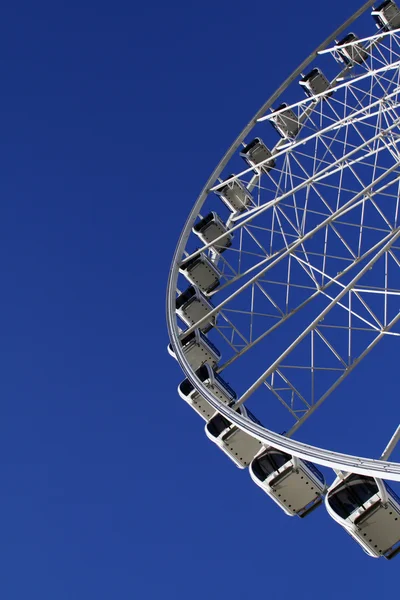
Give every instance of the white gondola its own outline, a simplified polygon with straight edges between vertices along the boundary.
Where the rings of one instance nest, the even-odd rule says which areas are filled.
[[[261,442],[236,426],[225,417],[219,413],[215,413],[214,415],[205,426],[205,432],[208,438],[219,446],[226,455],[234,462],[236,466],[242,469],[246,468],[259,451],[261,446]],[[248,418],[259,425],[262,425],[251,412],[242,405],[237,410],[241,415]]]
[[[317,68],[315,68],[307,74],[299,83],[304,89],[305,93],[310,97],[323,93],[330,89],[330,83],[323,73]],[[324,99],[332,95],[333,91],[325,95]]]
[[[278,114],[272,118],[271,122],[274,127],[278,132],[282,138],[289,139],[294,139],[301,129],[301,125],[298,118],[293,111],[294,110],[289,109],[283,110],[288,106],[286,103],[282,103],[277,109],[273,111],[275,113],[279,111],[283,111]]]
[[[196,375],[215,396],[225,404],[229,404],[236,400],[236,394],[230,387],[208,364],[205,364],[196,371]],[[204,419],[208,422],[212,418],[215,413],[215,409],[202,397],[192,385],[187,378],[178,385],[178,395],[186,402]]]
[[[198,329],[181,339],[181,341],[183,352],[190,365],[193,370],[197,370],[201,366],[206,363],[213,368],[217,365],[221,358],[221,354],[214,344]],[[176,356],[170,343],[168,346],[168,352],[172,357],[176,359]]]
[[[345,529],[362,547],[367,554],[376,558],[383,556],[388,559],[393,558],[400,550],[400,500],[393,490],[382,480],[356,474],[349,474],[342,478],[338,477],[330,487],[325,498],[326,507],[329,515]]]
[[[321,505],[326,488],[324,476],[313,464],[297,458],[273,448],[264,448],[252,461],[249,468],[251,478],[268,496],[282,508],[287,515],[292,516],[297,515],[302,518]]]
[[[208,215],[195,224],[192,230],[201,240],[205,244],[211,243],[222,234],[227,233],[225,237],[212,246],[217,252],[221,253],[223,252],[232,245],[232,234],[228,234],[228,228],[219,216],[214,212],[210,212]]]
[[[389,31],[394,30],[400,28],[400,11],[397,5],[394,1],[390,0],[386,0],[375,9],[371,13],[371,14],[376,22],[377,26],[385,31]]]
[[[196,286],[204,293],[209,293],[216,289],[220,282],[220,272],[205,255],[201,254],[192,259],[181,264],[180,271],[192,285]]]
[[[273,169],[276,163],[272,157],[272,152],[267,147],[261,139],[257,137],[244,147],[240,153],[240,155],[246,162],[254,170],[255,174],[260,174],[261,172],[267,173]],[[269,160],[259,168],[256,166],[261,162],[265,161]]]
[[[246,210],[246,208],[253,206],[254,202],[251,194],[240,180],[232,180],[224,185],[215,192],[221,199],[228,208],[230,210],[234,213],[240,213]],[[233,174],[228,179],[235,176]]]
[[[368,56],[368,52],[366,51],[361,43],[356,43],[345,47],[338,50],[339,55],[341,59],[346,65],[361,64],[367,60]],[[351,43],[351,42],[355,42],[359,39],[354,33],[350,33],[339,42],[338,41],[338,46]]]
[[[185,324],[189,327],[193,326],[201,319],[207,316],[214,308],[211,302],[194,286],[190,286],[176,298],[176,313]],[[215,325],[216,317],[212,316],[207,319],[201,327],[202,332],[206,333]]]

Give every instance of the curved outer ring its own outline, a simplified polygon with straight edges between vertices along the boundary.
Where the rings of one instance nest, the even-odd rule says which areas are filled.
[[[234,153],[261,116],[265,113],[282,93],[301,73],[314,59],[320,51],[324,49],[360,16],[373,5],[374,0],[369,0],[333,33],[292,73],[260,109],[236,139],[211,175],[196,202],[186,222],[175,251],[169,275],[167,289],[167,323],[170,340],[177,359],[186,376],[194,387],[210,404],[214,409],[222,414],[241,429],[247,432],[265,444],[270,445],[293,455],[333,469],[362,474],[378,478],[400,481],[400,463],[389,462],[338,453],[306,444],[283,436],[254,423],[243,417],[221,402],[197,379],[183,353],[179,340],[179,333],[176,320],[175,305],[176,292],[180,261],[182,256],[194,222],[208,194],[211,187]]]

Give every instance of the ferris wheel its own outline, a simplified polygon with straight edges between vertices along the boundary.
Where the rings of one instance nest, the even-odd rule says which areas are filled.
[[[400,500],[387,480],[400,481],[400,463],[388,461],[400,437],[399,425],[379,459],[345,454],[293,439],[300,427],[319,409],[382,339],[400,337],[400,10],[394,1],[388,0],[374,8],[369,0],[306,59],[269,99],[237,138],[210,177],[193,208],[180,237],[172,263],[167,290],[167,320],[170,339],[169,352],[179,362],[185,378],[178,386],[179,396],[205,421],[205,433],[240,469],[248,468],[252,480],[288,515],[304,517],[324,503],[329,515],[343,527],[370,556],[392,558],[400,551]],[[333,482],[328,482],[319,466],[333,470]]]

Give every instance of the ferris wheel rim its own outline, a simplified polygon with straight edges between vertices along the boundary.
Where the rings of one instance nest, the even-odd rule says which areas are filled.
[[[180,332],[176,321],[175,298],[181,259],[194,222],[202,207],[212,186],[234,153],[257,122],[287,88],[316,57],[325,48],[360,16],[374,4],[374,0],[369,0],[349,18],[305,59],[270,97],[240,133],[211,174],[193,207],[181,232],[170,269],[167,286],[166,318],[168,331],[174,354],[184,373],[197,392],[203,396],[212,407],[237,426],[257,439],[265,445],[274,447],[284,452],[288,452],[292,455],[332,469],[335,471],[352,472],[380,479],[400,481],[400,463],[358,456],[332,451],[291,439],[250,421],[219,400],[198,380],[185,356],[180,342]]]

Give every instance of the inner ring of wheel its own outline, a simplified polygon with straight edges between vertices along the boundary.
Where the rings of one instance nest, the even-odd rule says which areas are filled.
[[[203,396],[212,407],[240,428],[259,440],[264,444],[269,445],[297,457],[337,470],[352,472],[377,478],[400,481],[400,463],[379,460],[349,455],[332,451],[306,444],[302,442],[287,438],[248,420],[220,401],[196,378],[184,354],[179,340],[180,336],[175,313],[175,301],[179,267],[183,253],[193,225],[202,206],[206,199],[210,189],[234,153],[261,116],[265,113],[282,93],[316,57],[319,51],[323,50],[361,15],[374,4],[374,0],[369,0],[319,46],[284,82],[260,109],[236,139],[211,175],[196,202],[188,218],[179,240],[174,254],[167,285],[167,299],[166,312],[167,324],[170,340],[177,359],[186,376],[199,394]]]

